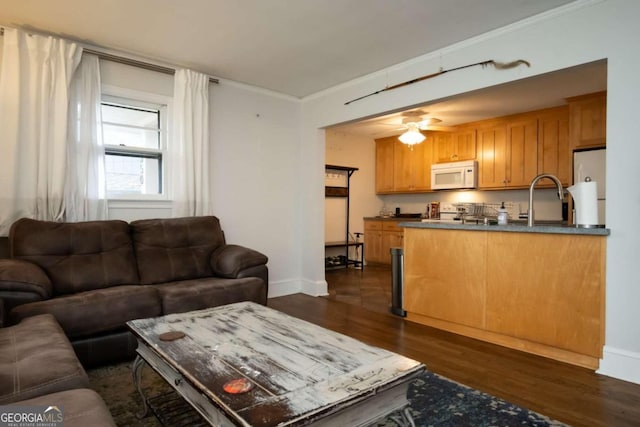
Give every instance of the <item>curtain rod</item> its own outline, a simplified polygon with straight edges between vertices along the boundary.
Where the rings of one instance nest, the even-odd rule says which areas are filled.
[[[83,48],[83,53],[96,55],[100,59],[118,63],[165,74],[174,75],[175,73],[175,69],[141,61],[116,55],[106,53],[87,48]],[[218,84],[219,80],[209,76],[209,82],[216,84]],[[0,26],[0,36],[4,36],[4,28]]]
[[[100,59],[140,68],[161,73],[173,75],[175,74],[175,69],[141,61],[102,52],[86,48],[83,48],[83,53],[96,55]],[[209,82],[216,84],[218,84],[219,80],[209,76]]]

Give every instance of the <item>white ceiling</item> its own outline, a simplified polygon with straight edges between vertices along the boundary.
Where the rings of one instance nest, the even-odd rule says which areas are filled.
[[[297,97],[303,97],[336,85],[574,1],[570,0],[180,0],[0,0],[0,24],[15,26],[83,41],[90,44],[194,69],[214,76],[245,83]]]

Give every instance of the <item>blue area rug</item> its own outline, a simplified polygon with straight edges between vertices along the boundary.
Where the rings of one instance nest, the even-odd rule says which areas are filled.
[[[468,387],[428,371],[410,385],[407,398],[410,402],[409,410],[416,426],[422,427],[433,426],[471,426],[475,427],[532,426],[566,426],[566,425],[537,413],[482,392]],[[399,413],[395,413],[377,423],[375,427],[394,427],[400,424],[396,420],[400,418]]]
[[[565,424],[550,419],[542,415],[477,390],[470,388],[438,375],[427,371],[412,382],[408,389],[409,410],[417,427],[442,426],[504,427],[525,426],[565,426]],[[205,426],[206,424],[192,407],[174,392],[172,388],[157,374],[145,365],[142,383],[146,396],[156,396],[149,399],[150,406],[153,414],[141,420],[135,414],[141,410],[140,398],[133,386],[130,363],[124,363],[88,371],[91,387],[102,396],[110,410],[117,426],[156,427]],[[392,414],[375,424],[376,427],[395,427],[399,426],[400,412]]]

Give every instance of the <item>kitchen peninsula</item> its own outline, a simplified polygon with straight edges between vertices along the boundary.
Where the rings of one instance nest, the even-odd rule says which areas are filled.
[[[404,302],[408,320],[493,343],[597,370],[604,344],[605,262],[607,229],[554,226],[436,224],[417,222],[404,222],[399,224],[404,230]]]

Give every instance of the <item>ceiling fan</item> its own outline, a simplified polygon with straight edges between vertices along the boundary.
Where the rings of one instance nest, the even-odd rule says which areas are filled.
[[[410,146],[422,142],[426,137],[419,131],[432,130],[448,130],[436,125],[442,121],[434,117],[428,117],[428,112],[420,109],[412,110],[401,113],[401,127],[397,129],[406,131],[398,138],[401,142]]]

